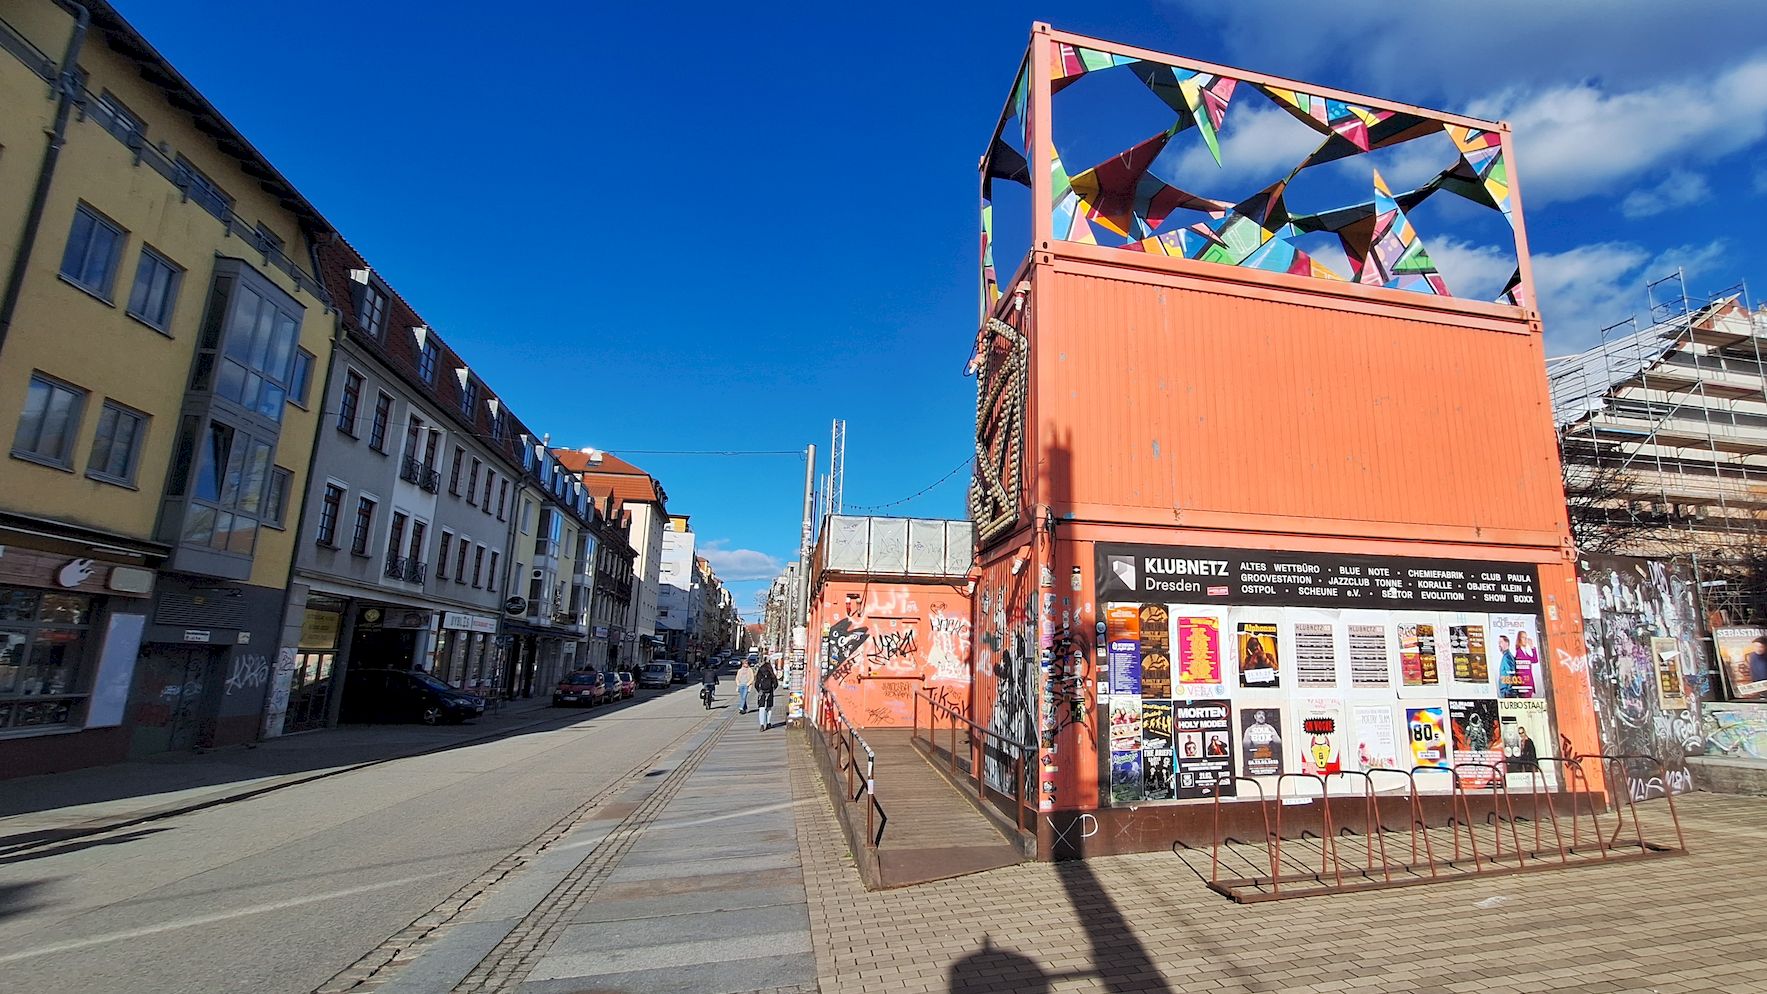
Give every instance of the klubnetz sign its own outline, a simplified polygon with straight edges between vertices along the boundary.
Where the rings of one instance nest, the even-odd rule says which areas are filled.
[[[1500,562],[1189,547],[1099,544],[1096,548],[1099,601],[1155,600],[1244,605],[1340,607],[1397,610],[1539,611],[1538,573],[1533,565]]]

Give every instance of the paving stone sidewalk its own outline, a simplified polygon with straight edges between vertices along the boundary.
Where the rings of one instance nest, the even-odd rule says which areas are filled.
[[[1510,994],[1558,991],[1666,994],[1767,992],[1767,857],[1767,799],[1699,794],[1680,804],[1691,856],[1357,894],[1241,906],[1217,896],[1169,852],[1053,864],[1030,863],[896,891],[868,892],[861,887],[807,745],[797,738],[790,758],[819,986],[828,994],[1118,992],[1456,992]]]
[[[754,717],[726,712],[706,731],[692,738],[605,802],[575,829],[475,902],[455,926],[374,987],[385,994],[446,991],[539,994],[690,992],[713,994],[816,994],[815,967],[789,778],[786,729],[759,730]]]

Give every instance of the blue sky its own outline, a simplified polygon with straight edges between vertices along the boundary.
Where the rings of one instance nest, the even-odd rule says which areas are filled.
[[[1570,350],[1644,305],[1642,281],[1684,265],[1696,294],[1750,279],[1767,294],[1759,227],[1767,212],[1767,6],[1756,0],[1489,0],[1456,17],[1447,4],[1374,2],[901,3],[890,5],[599,4],[593,18],[555,7],[313,0],[296,7],[193,0],[117,0],[124,14],[229,116],[521,414],[558,444],[620,451],[658,476],[748,610],[755,590],[796,550],[802,459],[635,454],[637,450],[796,450],[814,440],[825,453],[831,417],[848,420],[847,505],[888,505],[941,479],[970,453],[973,383],[961,375],[975,327],[975,162],[1003,103],[1032,21],[1161,50],[1514,122],[1519,173],[1551,352]],[[1475,243],[1432,235],[1418,227],[1451,286],[1499,284],[1509,268]],[[962,516],[966,473],[884,513]],[[1274,155],[1281,139],[1228,118],[1223,152],[1239,161]]]

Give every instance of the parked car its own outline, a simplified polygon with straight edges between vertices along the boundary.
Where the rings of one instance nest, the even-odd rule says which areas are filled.
[[[482,698],[458,689],[426,673],[415,671],[366,668],[347,671],[340,719],[346,722],[386,723],[412,721],[434,724],[463,721],[482,716],[486,705]]]
[[[628,671],[615,671],[620,681],[622,698],[630,698],[634,696],[638,687],[633,674]]]
[[[600,675],[603,681],[605,700],[610,703],[621,700],[623,696],[623,685],[617,672],[608,671]]]
[[[668,661],[654,661],[646,665],[639,677],[638,683],[641,688],[667,689],[673,681],[673,667]]]
[[[603,703],[606,698],[600,673],[590,670],[583,670],[566,674],[555,687],[552,700],[553,706],[590,706]]]
[[[689,681],[690,673],[688,665],[684,661],[670,660],[657,660],[657,662],[667,662],[671,667],[673,683],[685,683]]]

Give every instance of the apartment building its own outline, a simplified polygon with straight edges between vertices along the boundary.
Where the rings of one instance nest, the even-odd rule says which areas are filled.
[[[554,449],[561,463],[590,485],[608,488],[616,496],[631,519],[628,536],[634,551],[633,630],[637,636],[630,641],[635,653],[628,662],[635,669],[640,669],[653,658],[663,645],[658,629],[664,535],[668,515],[666,491],[653,475],[623,459],[597,449]]]
[[[50,0],[17,0],[0,11],[0,268],[0,437],[8,448],[0,495],[0,776],[44,772],[256,738],[284,636],[283,595],[294,564],[294,525],[319,423],[333,321],[329,295],[313,274],[313,246],[335,237],[330,225],[224,117],[106,2],[89,2],[89,27]]]

